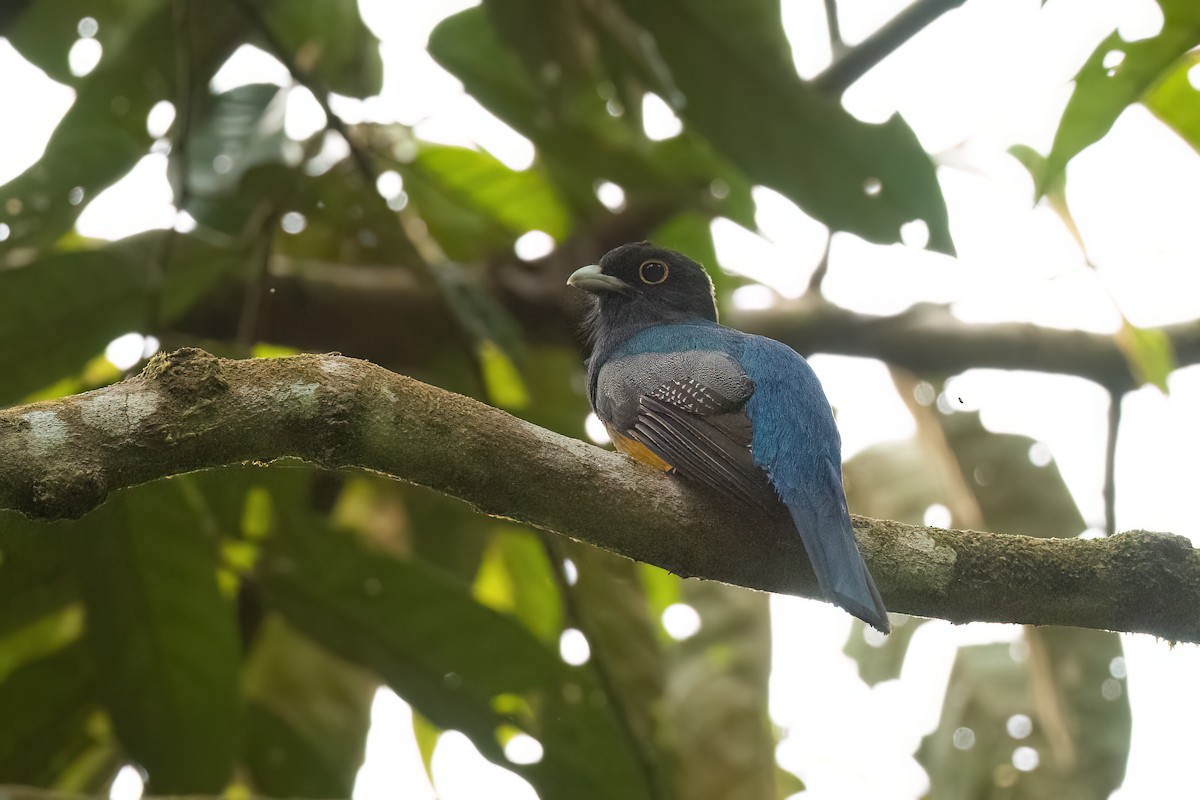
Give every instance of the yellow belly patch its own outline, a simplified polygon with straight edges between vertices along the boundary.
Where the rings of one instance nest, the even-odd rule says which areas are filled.
[[[608,429],[616,449],[642,463],[663,471],[670,471],[673,467],[643,444],[610,429]]]

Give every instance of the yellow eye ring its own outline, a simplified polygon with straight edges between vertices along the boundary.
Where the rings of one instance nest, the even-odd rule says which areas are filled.
[[[642,263],[639,268],[639,277],[642,282],[648,285],[657,285],[663,283],[667,278],[669,274],[669,267],[665,262],[655,259],[651,259]],[[653,276],[657,270],[654,268],[661,268],[661,276],[655,279]],[[651,268],[651,276],[647,277],[647,268]]]

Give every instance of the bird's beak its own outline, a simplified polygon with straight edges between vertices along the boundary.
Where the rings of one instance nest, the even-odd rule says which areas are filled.
[[[593,293],[599,293],[614,292],[627,295],[630,289],[629,285],[617,277],[609,275],[603,273],[599,265],[589,265],[576,270],[568,279],[566,284]]]

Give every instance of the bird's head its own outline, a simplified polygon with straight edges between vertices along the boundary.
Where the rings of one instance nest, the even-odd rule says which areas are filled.
[[[610,326],[638,326],[703,319],[716,322],[717,314],[712,281],[702,266],[680,253],[645,242],[636,242],[619,246],[605,254],[597,264],[582,267],[570,276],[567,284],[594,294],[598,298],[597,311],[600,322]]]

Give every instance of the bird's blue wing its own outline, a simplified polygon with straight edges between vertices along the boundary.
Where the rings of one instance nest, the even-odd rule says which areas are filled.
[[[887,613],[878,591],[858,549],[841,482],[840,438],[825,394],[808,364],[791,349],[774,340],[748,336],[740,360],[756,389],[746,408],[753,427],[752,450],[755,461],[769,476],[772,485],[787,508],[799,532],[823,593],[832,601],[883,632],[889,631]]]

